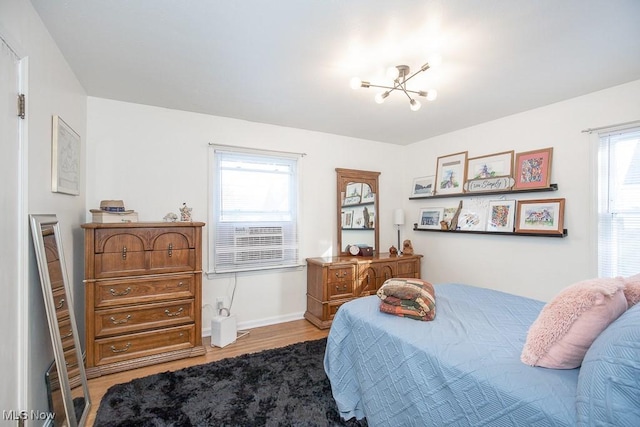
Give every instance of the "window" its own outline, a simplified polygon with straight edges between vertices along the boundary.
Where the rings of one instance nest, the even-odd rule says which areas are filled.
[[[298,158],[294,156],[268,154],[256,151],[230,151],[217,148],[213,150],[212,172],[212,202],[210,219],[213,243],[210,252],[210,265],[215,273],[221,273],[298,266]]]
[[[598,219],[598,273],[600,277],[630,276],[640,272],[640,127],[618,131],[613,131],[599,134],[598,176],[599,180],[598,190],[599,194]]]

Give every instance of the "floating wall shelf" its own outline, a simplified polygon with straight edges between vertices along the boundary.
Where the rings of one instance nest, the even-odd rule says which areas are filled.
[[[413,231],[437,232],[455,234],[482,234],[512,236],[523,236],[544,237],[548,237],[563,238],[568,236],[568,229],[563,229],[563,234],[555,233],[539,233],[507,232],[480,231],[474,230],[453,230],[431,229],[423,229],[414,227]]]
[[[450,194],[444,194],[429,196],[417,196],[409,197],[410,200],[434,199],[443,198],[470,197],[509,194],[527,193],[536,192],[541,192],[558,191],[558,184],[552,184],[548,187],[539,188],[531,189],[525,189],[509,190],[499,191],[477,192],[473,192]]]

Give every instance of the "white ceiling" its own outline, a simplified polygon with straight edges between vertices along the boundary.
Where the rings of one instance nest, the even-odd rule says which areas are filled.
[[[640,79],[640,0],[452,0],[430,1],[400,0],[213,0],[205,1],[149,0],[30,0],[88,94],[92,96],[317,131],[402,145],[634,80]],[[408,86],[412,89],[438,89],[438,99],[431,103],[421,98],[423,108],[417,112],[410,111],[408,100],[402,93],[393,93],[382,106],[373,101],[376,89],[351,90],[349,80],[356,75],[373,83],[392,84],[383,73],[390,66],[405,64],[416,70],[434,55],[442,56],[443,64],[413,78]]]

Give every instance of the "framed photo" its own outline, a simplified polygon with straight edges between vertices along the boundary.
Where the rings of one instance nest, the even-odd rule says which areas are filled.
[[[412,188],[410,197],[428,196],[432,196],[434,191],[435,179],[435,174],[430,176],[420,177],[413,180]]]
[[[460,213],[458,219],[457,229],[461,231],[484,231],[485,225],[484,213],[482,210],[476,209],[463,208]]]
[[[79,135],[66,123],[58,116],[54,114],[52,122],[52,192],[56,192],[73,195],[80,195],[80,178],[81,140]]]
[[[362,188],[363,184],[360,182],[356,183],[351,183],[347,184],[346,189],[345,198],[343,204],[345,206],[357,204],[361,203],[362,193]]]
[[[487,231],[498,232],[513,232],[514,228],[515,206],[517,201],[513,200],[490,200],[489,202],[487,222]]]
[[[370,185],[365,183],[362,183],[362,188],[361,203],[370,203],[374,202],[375,198],[375,195],[372,190]]]
[[[553,148],[548,148],[532,151],[517,153],[515,163],[515,169],[514,174],[515,182],[514,189],[546,188],[550,186],[551,171]]]
[[[511,176],[512,174],[514,151],[508,151],[504,152],[471,158],[467,159],[467,172],[466,179],[468,180],[485,178],[493,178],[503,176]]]
[[[435,194],[454,194],[463,192],[463,186],[466,175],[466,169],[467,151],[444,156],[438,157],[437,162]]]
[[[353,218],[353,210],[349,209],[350,210],[343,210],[341,214],[342,223],[341,226],[343,228],[352,228]]]
[[[515,231],[525,233],[563,234],[563,229],[564,209],[565,201],[564,197],[559,199],[529,200],[519,200],[517,206],[517,213]]]
[[[440,223],[444,217],[444,208],[424,208],[420,210],[420,215],[417,228],[422,229],[441,229]]]

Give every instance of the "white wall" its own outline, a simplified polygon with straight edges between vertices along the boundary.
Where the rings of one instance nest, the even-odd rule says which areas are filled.
[[[580,131],[586,129],[623,123],[640,119],[640,80],[630,83],[429,139],[406,147],[404,153],[402,188],[410,189],[413,178],[435,174],[437,157],[467,150],[470,157],[510,150],[521,152],[553,146],[552,182],[558,184],[558,192],[531,193],[507,197],[521,199],[566,198],[565,226],[568,230],[568,237],[561,239],[556,238],[480,235],[467,235],[411,231],[412,226],[406,226],[416,250],[425,255],[423,262],[423,277],[435,283],[446,282],[459,282],[497,289],[548,301],[561,289],[577,281],[596,276],[595,205],[593,181],[594,143],[596,138]],[[419,200],[403,200],[408,223],[417,222],[421,207],[457,206],[458,200],[470,204],[482,198]]]
[[[25,209],[29,213],[57,213],[60,222],[68,272],[74,287],[74,305],[77,313],[84,313],[83,262],[83,245],[78,225],[84,220],[85,198],[85,187],[81,185],[81,197],[51,193],[51,127],[53,115],[60,115],[84,139],[86,132],[86,95],[29,1],[25,0],[3,0],[0,4],[0,31],[12,42],[22,56],[28,58],[27,128],[28,164],[26,173],[28,186]],[[28,288],[25,300],[21,302],[21,311],[26,311],[26,336],[21,337],[28,352],[27,359],[20,362],[28,367],[3,367],[21,372],[25,369],[27,378],[21,378],[15,393],[21,393],[26,387],[26,398],[25,407],[17,408],[3,407],[3,409],[47,411],[48,407],[44,379],[44,374],[48,366],[53,360],[53,356],[37,269],[28,229],[23,229],[21,235],[29,250],[26,264],[28,281],[14,285]],[[4,216],[11,218],[14,212],[9,210]],[[83,334],[85,324],[82,320],[79,325]],[[15,345],[6,343],[4,351]],[[15,387],[15,384],[7,384],[3,387]],[[14,284],[2,284],[9,287]]]
[[[391,160],[403,149],[399,146],[295,129],[89,97],[88,102],[88,154],[87,209],[98,207],[102,199],[123,199],[127,208],[137,210],[140,221],[161,221],[167,212],[178,213],[178,208],[185,202],[193,209],[193,220],[207,222],[209,143],[306,153],[301,160],[302,180],[301,192],[302,246],[302,258],[334,254],[337,237],[336,212],[336,167],[380,171],[380,223],[390,225],[381,229],[381,248],[387,248],[396,241],[392,221],[392,211],[403,202],[403,196],[396,191],[399,179],[396,166]],[[306,269],[237,274],[237,285],[232,312],[238,316],[239,327],[245,328],[301,317],[306,307]],[[203,280],[203,303],[213,307],[217,296],[231,296],[235,277],[227,275]],[[205,335],[208,334],[212,310],[205,309],[203,313]],[[203,269],[207,269],[208,250],[205,243]]]

